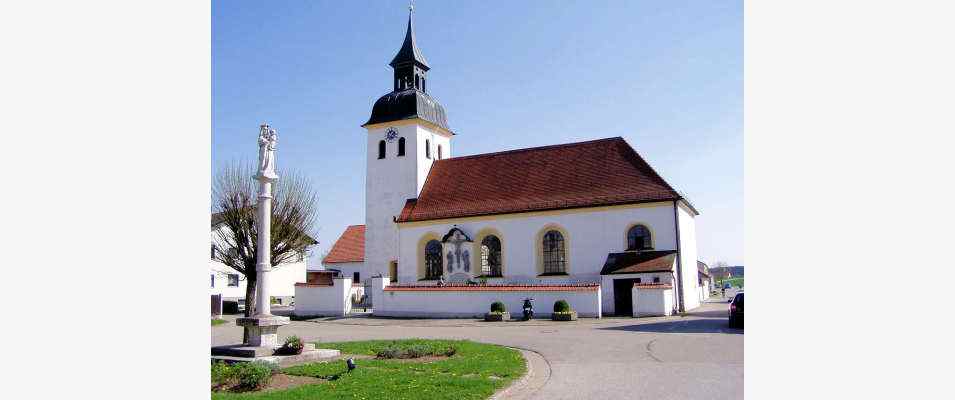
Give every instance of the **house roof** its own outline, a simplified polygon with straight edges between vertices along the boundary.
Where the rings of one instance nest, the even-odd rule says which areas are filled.
[[[407,222],[459,217],[638,203],[685,199],[657,174],[649,164],[621,137],[452,158],[435,161],[418,198],[407,201],[396,222]]]
[[[365,225],[350,225],[345,230],[335,243],[330,251],[323,260],[323,263],[328,264],[354,262],[364,262]]]
[[[711,276],[709,272],[709,270],[706,264],[701,261],[697,261],[698,272],[699,274],[706,277],[710,277]]]
[[[677,253],[677,250],[663,250],[661,251],[632,251],[609,254],[601,271],[601,275],[658,272],[665,272],[672,271],[674,266]]]
[[[672,285],[668,283],[634,283],[633,287],[640,289],[672,289]]]
[[[446,283],[442,285],[401,284],[391,285],[384,288],[385,291],[431,291],[435,292],[464,291],[512,292],[516,291],[521,292],[525,292],[574,291],[595,291],[599,290],[599,284],[595,283],[540,284],[498,284],[472,285],[464,283]]]
[[[214,228],[224,222],[224,215],[221,211],[216,213],[212,213],[211,216],[211,228]]]

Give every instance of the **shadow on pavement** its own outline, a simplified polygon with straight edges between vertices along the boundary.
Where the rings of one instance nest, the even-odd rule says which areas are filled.
[[[660,333],[713,333],[736,334],[743,334],[743,329],[738,329],[730,328],[724,311],[721,318],[710,318],[667,321],[630,325],[596,328],[602,330],[615,330],[635,332]]]
[[[691,311],[687,313],[690,316],[702,318],[717,319],[728,319],[728,310],[724,309],[720,310],[698,311]]]

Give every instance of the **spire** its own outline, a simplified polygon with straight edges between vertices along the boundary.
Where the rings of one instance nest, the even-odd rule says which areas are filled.
[[[413,3],[409,8],[409,16],[406,34],[401,48],[390,64],[394,71],[393,90],[378,99],[373,107],[372,114],[368,121],[361,126],[416,118],[427,121],[453,135],[447,124],[445,111],[443,107],[427,93],[428,81],[427,75],[430,68],[416,44],[413,17]]]
[[[409,16],[406,34],[401,48],[389,65],[394,68],[401,64],[408,63],[413,63],[427,72],[430,68],[422,53],[416,44],[415,34],[413,20],[414,7],[412,3],[409,7]]]

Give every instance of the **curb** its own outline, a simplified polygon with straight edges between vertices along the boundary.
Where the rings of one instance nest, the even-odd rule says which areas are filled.
[[[551,369],[549,363],[541,354],[534,351],[515,347],[507,347],[519,351],[527,363],[527,372],[522,378],[494,394],[489,400],[514,399],[529,399],[539,391],[549,380],[551,376]]]

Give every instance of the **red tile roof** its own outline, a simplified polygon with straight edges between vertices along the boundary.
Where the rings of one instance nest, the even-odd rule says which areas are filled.
[[[408,200],[398,218],[398,222],[406,222],[471,216],[674,200],[683,198],[648,165],[624,139],[617,137],[592,141],[523,149],[439,160],[434,163],[418,198]]]
[[[353,262],[364,262],[365,225],[350,225],[346,229],[323,260],[325,264]]]
[[[599,284],[595,283],[571,284],[503,284],[473,285],[458,283],[447,283],[441,286],[433,285],[401,284],[388,286],[383,289],[386,291],[442,291],[446,292],[451,291],[595,291],[599,289]]]
[[[698,270],[698,274],[702,276],[709,277],[711,276],[707,265],[701,261],[698,261],[697,264]]]
[[[642,251],[636,252],[632,251],[617,253],[609,253],[601,272],[602,275],[613,274],[643,273],[654,272],[662,272],[671,271],[674,267],[677,254],[676,250],[664,250],[660,251]]]
[[[635,283],[633,287],[640,289],[672,289],[672,285],[668,283]]]

